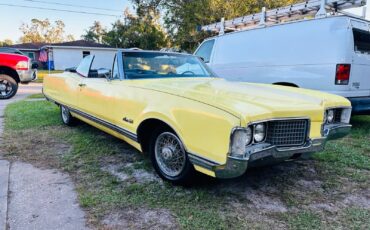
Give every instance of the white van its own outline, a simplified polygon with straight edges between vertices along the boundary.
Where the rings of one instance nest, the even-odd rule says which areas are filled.
[[[207,64],[221,77],[234,81],[241,81],[276,84],[320,90],[346,97],[352,102],[353,114],[370,114],[370,22],[362,19],[343,15],[341,16],[334,16],[317,19],[308,19],[247,30],[228,33],[205,40],[195,51],[195,55],[202,57]]]

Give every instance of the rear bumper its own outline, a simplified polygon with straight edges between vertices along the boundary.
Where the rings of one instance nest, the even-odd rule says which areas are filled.
[[[18,75],[20,79],[20,82],[23,83],[27,83],[33,81],[35,81],[37,78],[37,69],[30,69],[28,70],[17,70]]]
[[[352,98],[348,98],[350,101],[352,105],[352,114],[355,115],[370,115],[370,97],[356,97]]]
[[[243,158],[237,158],[229,156],[226,165],[203,165],[208,163],[204,161],[202,162],[198,161],[193,163],[197,164],[202,163],[201,167],[204,167],[214,171],[217,178],[234,178],[243,175],[249,167],[264,165],[283,161],[304,155],[310,154],[324,150],[326,142],[329,140],[337,139],[346,136],[350,132],[351,126],[350,124],[338,124],[334,125],[324,126],[323,131],[324,137],[315,139],[308,140],[304,146],[296,147],[280,148],[264,143],[251,146],[247,151]]]

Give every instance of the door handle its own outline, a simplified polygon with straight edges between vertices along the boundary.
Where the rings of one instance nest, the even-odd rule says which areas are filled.
[[[81,83],[77,86],[84,87],[87,85],[82,83]]]

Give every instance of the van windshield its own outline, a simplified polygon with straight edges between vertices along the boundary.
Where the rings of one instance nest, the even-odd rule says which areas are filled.
[[[357,52],[370,54],[370,33],[366,31],[355,29],[353,29],[354,38],[355,50]]]
[[[123,52],[123,64],[125,77],[129,79],[154,78],[163,78],[186,77],[213,77],[214,75],[208,67],[196,56],[179,54],[174,53],[156,52]]]

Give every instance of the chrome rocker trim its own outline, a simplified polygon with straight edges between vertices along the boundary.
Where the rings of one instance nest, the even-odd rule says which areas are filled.
[[[214,172],[217,178],[234,178],[242,175],[246,172],[247,168],[259,165],[267,165],[273,163],[281,162],[295,157],[296,156],[305,156],[317,152],[323,151],[328,140],[332,140],[344,137],[349,133],[352,126],[350,124],[339,123],[335,124],[326,125],[323,127],[324,135],[323,137],[309,140],[302,146],[298,147],[278,147],[265,143],[257,144],[249,147],[245,153],[244,157],[240,158],[229,156],[226,165],[219,165],[206,159],[200,158],[199,156],[189,155],[189,158],[193,164],[198,165]]]
[[[46,100],[54,103],[58,105],[62,105],[68,108],[71,112],[81,116],[82,117],[91,121],[92,121],[97,124],[101,125],[126,137],[138,143],[138,139],[137,135],[127,130],[116,125],[84,112],[65,105],[56,101],[53,99],[49,97],[44,94],[43,89],[42,91],[43,95],[45,96]]]

